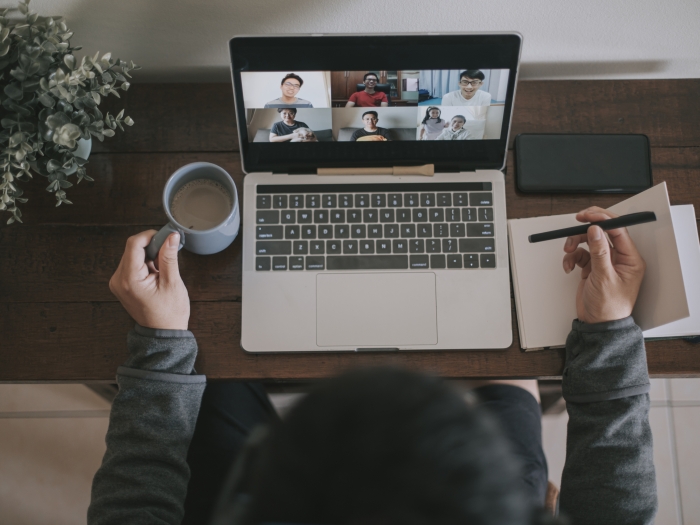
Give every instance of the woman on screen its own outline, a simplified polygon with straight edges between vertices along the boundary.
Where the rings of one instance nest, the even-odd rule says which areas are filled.
[[[425,116],[422,121],[420,129],[420,133],[419,140],[436,140],[443,130],[449,126],[448,122],[441,118],[441,113],[440,108],[433,106],[427,108]]]
[[[434,140],[466,140],[471,138],[468,130],[464,126],[466,122],[466,118],[461,115],[455,115],[451,120],[449,127],[443,130],[439,136]]]
[[[280,115],[282,120],[274,123],[271,128],[269,138],[270,142],[282,142],[291,141],[299,136],[295,135],[295,130],[302,128],[310,128],[307,124],[303,122],[294,120],[298,109],[294,108],[279,108],[277,110]]]

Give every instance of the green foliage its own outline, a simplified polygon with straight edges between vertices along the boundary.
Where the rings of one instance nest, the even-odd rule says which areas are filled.
[[[7,18],[9,9],[0,9],[0,145],[0,189],[0,210],[11,213],[8,223],[21,222],[21,213],[17,204],[26,202],[19,184],[32,178],[30,170],[45,177],[49,180],[47,191],[56,193],[57,207],[63,203],[72,204],[66,197],[65,188],[72,187],[65,172],[76,167],[77,183],[82,180],[93,181],[86,173],[87,160],[74,155],[78,139],[88,139],[93,136],[100,140],[114,135],[117,128],[123,131],[123,125],[133,126],[134,121],[121,110],[117,116],[103,115],[98,107],[103,97],[113,94],[119,98],[118,89],[125,91],[129,88],[129,72],[141,68],[132,62],[112,58],[110,53],[84,57],[79,62],[73,53],[82,48],[70,46],[72,34],[62,17],[42,17],[28,9],[29,0],[21,0],[18,5],[20,17]]]

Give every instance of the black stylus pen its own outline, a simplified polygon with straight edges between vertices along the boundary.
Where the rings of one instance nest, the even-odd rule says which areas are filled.
[[[530,235],[528,238],[530,243],[534,243],[563,238],[571,236],[585,234],[590,226],[596,225],[605,230],[609,230],[623,227],[627,227],[644,223],[656,221],[656,216],[654,212],[640,212],[625,215],[615,218],[583,225]]]

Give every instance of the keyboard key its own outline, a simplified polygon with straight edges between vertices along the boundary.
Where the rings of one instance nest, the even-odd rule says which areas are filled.
[[[343,253],[346,254],[357,254],[358,252],[358,241],[352,240],[345,240],[347,241],[343,241]]]
[[[447,256],[447,267],[450,268],[462,268],[462,256],[458,254],[450,254],[448,255]]]
[[[314,223],[328,223],[329,221],[329,214],[327,210],[326,210],[320,209],[322,210],[314,210],[313,214],[314,216]]]
[[[413,239],[409,241],[409,249],[410,253],[424,253],[425,250],[424,245],[424,240],[422,239]]]
[[[292,210],[286,210],[281,213],[281,222],[284,224],[292,224],[296,222],[296,211]]]
[[[426,255],[410,255],[410,269],[425,269],[429,268],[429,257]]]
[[[378,217],[379,213],[378,210],[372,209],[364,209],[363,212],[363,222],[368,223],[375,223],[379,221]]]
[[[430,253],[439,253],[441,250],[441,241],[438,239],[430,239],[426,241],[426,251]]]
[[[437,205],[445,207],[450,206],[452,205],[452,201],[451,194],[449,193],[438,193],[437,196]]]
[[[396,218],[397,222],[411,222],[411,210],[407,209],[399,209],[397,210],[396,211]]]
[[[457,240],[455,239],[443,239],[442,242],[442,251],[445,253],[454,253],[458,251],[458,247]]]
[[[293,251],[295,255],[304,255],[308,254],[308,241],[295,241],[293,244]]]
[[[404,195],[404,206],[409,207],[415,207],[419,206],[419,198],[417,193],[408,193]]]
[[[351,231],[351,237],[355,239],[359,239],[367,237],[366,236],[366,227],[363,223],[362,225],[354,225],[350,227]]]
[[[408,245],[406,240],[400,239],[397,239],[393,240],[393,253],[407,253],[408,251]]]
[[[481,221],[487,222],[495,220],[492,218],[494,217],[493,212],[493,208],[479,208],[478,212],[479,220],[480,221]]]
[[[477,223],[475,224],[467,224],[467,237],[485,237],[489,236],[492,237],[494,236],[494,230],[493,223]]]
[[[470,193],[470,199],[469,206],[493,206],[493,197],[492,193]]]
[[[431,224],[418,224],[416,230],[417,228],[417,236],[421,238],[427,238],[432,237],[432,235],[433,229]]]
[[[273,257],[272,260],[272,270],[275,271],[286,271],[288,267],[287,262],[287,257],[282,256],[284,257]]]
[[[311,225],[309,226],[303,226],[301,229],[301,233],[302,239],[315,239],[316,237],[316,227],[315,225]]]
[[[368,238],[382,238],[383,229],[381,225],[369,225],[367,228],[367,234]]]
[[[480,257],[480,263],[482,268],[496,268],[496,265],[495,254],[481,254]]]
[[[434,232],[434,236],[439,238],[448,237],[449,235],[449,228],[447,223],[435,223],[437,224],[433,224]]]
[[[430,255],[430,260],[431,268],[436,269],[446,269],[446,262],[445,255],[439,254]]]
[[[415,224],[402,224],[401,227],[401,237],[404,238],[408,238],[415,237],[416,235]]]
[[[462,223],[451,223],[449,224],[450,232],[450,236],[453,237],[465,237],[465,225]]]
[[[270,257],[256,257],[256,271],[269,271],[271,268],[271,261]]]
[[[348,210],[347,213],[347,222],[350,223],[361,223],[362,221],[362,215],[361,210]]]
[[[283,239],[283,226],[256,226],[256,239],[269,239],[271,240],[276,239]]]
[[[331,226],[320,225],[322,226],[318,226],[318,238],[321,239],[328,239],[333,238],[333,230]]]
[[[477,220],[476,208],[463,208],[462,211],[462,221],[465,222],[473,222]]]
[[[364,240],[359,242],[360,249],[360,253],[363,254],[373,254],[374,252],[374,241],[372,240]]]
[[[377,241],[376,246],[376,252],[379,254],[384,254],[391,253],[391,242],[387,240],[380,240],[382,241]]]
[[[275,210],[270,210],[268,211],[256,211],[256,224],[279,224],[279,211]]]
[[[396,224],[388,224],[384,225],[384,237],[387,238],[398,238],[399,236],[399,226]]]
[[[379,212],[380,222],[385,223],[387,223],[394,222],[395,218],[395,213],[393,209],[384,209]]]
[[[454,196],[454,203],[453,201],[454,206],[462,207],[463,206],[467,206],[469,205],[468,198],[468,193],[455,193]]]
[[[432,208],[430,211],[430,222],[442,222],[445,220],[444,217],[444,210],[439,208]]]
[[[386,195],[384,194],[373,194],[371,200],[372,198],[372,205],[373,207],[382,208],[386,207]]]
[[[335,240],[331,241],[326,241],[326,250],[328,254],[340,254],[342,250],[342,248],[341,241]]]
[[[297,219],[298,223],[303,224],[310,224],[312,221],[312,212],[309,210],[301,210],[297,212]]]
[[[306,259],[306,270],[325,270],[325,258],[322,256],[307,256]]]
[[[345,221],[345,210],[334,210],[330,212],[330,219],[331,223],[344,223]]]
[[[495,242],[493,238],[486,239],[459,239],[459,251],[463,253],[468,252],[474,253],[483,252],[495,252]]]
[[[316,240],[318,241],[311,241],[310,244],[310,254],[315,255],[324,254],[325,250],[325,242],[321,240]]]
[[[420,197],[421,199],[421,205],[425,207],[430,207],[435,206],[435,194],[433,193],[422,193]]]
[[[356,195],[355,196],[355,207],[358,208],[364,208],[369,207],[369,194],[358,194]]]
[[[290,270],[303,270],[304,268],[304,257],[289,257],[289,264]]]
[[[446,221],[451,222],[460,222],[461,220],[461,216],[460,209],[458,208],[449,208],[445,210]]]
[[[347,225],[336,225],[334,228],[335,234],[335,238],[338,239],[345,239],[349,238],[350,234],[350,227]]]
[[[256,205],[257,209],[267,209],[271,208],[271,197],[268,195],[258,195],[256,198]]]
[[[464,268],[479,268],[479,258],[478,254],[464,254],[463,256],[464,264]]]
[[[306,195],[306,199],[305,200],[306,204],[306,208],[319,208],[320,206],[320,195]]]
[[[417,223],[422,222],[427,222],[428,220],[428,210],[424,208],[417,208],[412,210],[412,214],[413,222]]]
[[[337,205],[337,199],[336,195],[323,195],[322,198],[322,206],[325,208],[335,208]]]
[[[299,239],[300,237],[300,233],[301,227],[298,225],[292,225],[288,226],[285,226],[285,239]]]
[[[327,268],[330,270],[368,270],[391,269],[408,269],[408,255],[368,255],[364,256],[347,257],[343,256],[327,256]]]
[[[304,196],[302,195],[291,195],[289,199],[289,207],[297,209],[305,207],[304,206]]]
[[[352,208],[353,206],[353,196],[350,194],[341,194],[343,195],[339,195],[339,207],[344,208]]]
[[[273,207],[277,209],[280,209],[287,208],[287,196],[285,195],[275,195],[273,198]]]
[[[256,241],[256,255],[287,255],[291,254],[291,247],[292,243],[289,241]]]
[[[398,193],[394,193],[392,194],[388,194],[388,206],[393,207],[400,207],[404,204],[402,204],[403,199],[402,198],[402,194]]]

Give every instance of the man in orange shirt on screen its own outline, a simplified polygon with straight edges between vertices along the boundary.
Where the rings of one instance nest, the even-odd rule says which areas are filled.
[[[352,107],[356,106],[361,107],[384,107],[388,106],[388,100],[386,94],[375,90],[375,88],[378,82],[378,78],[375,73],[369,72],[364,75],[363,81],[365,86],[364,90],[353,93],[350,97],[345,107]]]

